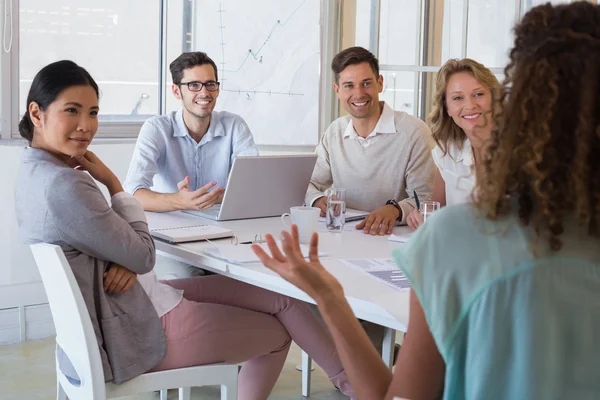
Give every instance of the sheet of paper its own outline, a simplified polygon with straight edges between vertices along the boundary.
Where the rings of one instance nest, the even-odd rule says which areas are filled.
[[[205,249],[204,251],[207,255],[235,264],[257,263],[261,262],[251,249],[251,245],[247,244],[241,244],[239,245],[216,245]],[[308,258],[309,250],[308,246],[300,245],[302,253],[305,258]],[[260,244],[260,245],[267,254],[271,254],[269,249],[265,242]],[[321,257],[326,255],[326,253],[320,251],[319,256]],[[277,245],[281,250],[281,242],[277,240]]]
[[[401,270],[397,267],[392,258],[375,258],[371,259],[340,259],[339,261],[352,268],[357,269],[400,291],[406,291],[410,289],[410,283]]]
[[[395,242],[406,243],[410,238],[413,232],[408,226],[404,226],[400,227],[396,227],[394,230],[394,233],[389,236],[388,240],[391,241]]]
[[[396,242],[405,243],[410,239],[411,235],[410,233],[408,234],[391,234],[388,239],[390,241]]]

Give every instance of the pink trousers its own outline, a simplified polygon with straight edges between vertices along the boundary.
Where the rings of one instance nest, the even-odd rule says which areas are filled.
[[[152,370],[157,371],[219,362],[236,363],[245,362],[239,376],[239,399],[256,400],[266,399],[276,382],[283,366],[292,340],[296,342],[327,374],[331,382],[344,393],[354,398],[354,392],[349,384],[331,337],[321,321],[311,310],[308,304],[282,295],[222,276],[214,275],[166,281],[162,281],[177,289],[182,289],[184,298],[180,304],[161,318],[167,339],[167,350],[165,358]]]

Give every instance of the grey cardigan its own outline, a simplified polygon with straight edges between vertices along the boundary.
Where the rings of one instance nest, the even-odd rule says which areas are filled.
[[[108,205],[98,186],[88,173],[72,169],[64,161],[44,150],[27,147],[23,153],[20,172],[15,194],[17,217],[22,239],[29,244],[41,242],[59,245],[65,254],[80,288],[90,315],[99,346],[106,381],[113,381],[118,384],[135,377],[151,369],[164,358],[166,351],[166,340],[160,319],[147,294],[138,282],[129,290],[121,294],[107,294],[103,288],[103,274],[111,262],[117,263],[140,275],[152,271],[155,261],[155,247],[146,222],[138,220],[129,222]],[[68,376],[77,378],[68,357],[60,349],[57,354],[61,370]]]

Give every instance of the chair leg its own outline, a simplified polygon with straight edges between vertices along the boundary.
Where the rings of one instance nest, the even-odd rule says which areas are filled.
[[[183,388],[179,388],[179,400],[190,400],[191,398],[191,387],[181,387]]]
[[[162,389],[164,390],[160,390],[160,400],[167,400],[168,398],[168,390],[166,389]]]
[[[62,387],[58,379],[57,380],[57,400],[68,400],[67,396]]]
[[[237,384],[229,383],[231,384],[222,384],[221,387],[221,400],[237,400]]]
[[[302,351],[302,395],[306,397],[310,397],[311,376],[312,360],[306,352]]]

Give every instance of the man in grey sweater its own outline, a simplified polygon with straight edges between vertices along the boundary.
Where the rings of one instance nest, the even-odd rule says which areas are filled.
[[[414,190],[423,201],[431,198],[435,166],[431,157],[431,150],[434,146],[430,130],[423,121],[404,112],[392,110],[386,103],[379,101],[379,95],[383,90],[383,78],[379,73],[378,59],[366,49],[359,47],[351,47],[337,54],[332,61],[332,69],[335,75],[334,88],[343,107],[350,114],[334,121],[323,135],[316,150],[318,158],[306,197],[306,204],[320,208],[325,216],[326,206],[325,191],[331,186],[346,189],[346,207],[370,212],[369,216],[357,225],[357,229],[363,229],[365,233],[385,235],[391,234],[393,226],[398,223],[405,224],[407,216],[416,208],[412,194]]]

